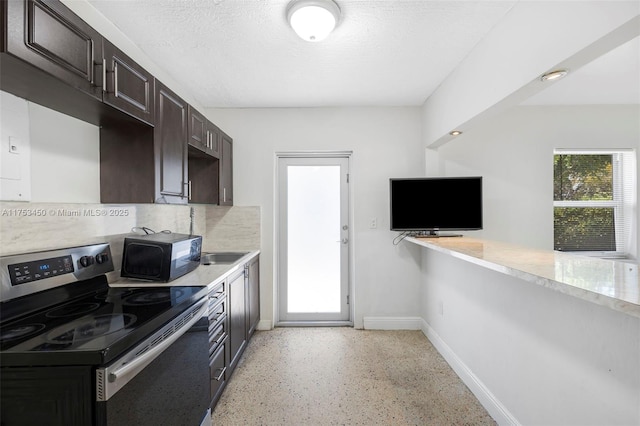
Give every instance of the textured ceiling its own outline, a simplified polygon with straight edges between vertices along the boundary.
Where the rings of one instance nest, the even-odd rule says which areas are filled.
[[[321,43],[308,43],[298,38],[286,22],[286,11],[289,0],[86,0],[91,4],[187,91],[204,107],[302,107],[325,106],[420,106],[495,25],[505,18],[517,0],[336,0],[341,10],[341,18],[335,31]],[[567,77],[527,100],[525,104],[640,104],[640,44],[637,39],[577,70],[573,70]]]
[[[322,43],[309,43],[298,38],[286,22],[287,0],[87,0],[115,25],[159,66],[184,87],[203,107],[300,107],[325,106],[420,106],[485,35],[508,13],[516,1],[340,0],[341,18],[335,31]]]

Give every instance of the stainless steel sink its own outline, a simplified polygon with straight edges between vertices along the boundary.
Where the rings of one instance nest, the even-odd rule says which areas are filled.
[[[236,262],[249,253],[250,252],[205,252],[201,254],[201,264],[205,265],[218,264],[216,265],[232,264]]]

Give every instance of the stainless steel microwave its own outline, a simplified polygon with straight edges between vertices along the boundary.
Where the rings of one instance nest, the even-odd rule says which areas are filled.
[[[168,282],[193,271],[200,263],[202,240],[201,236],[161,232],[151,234],[125,238],[121,271],[121,276],[126,277],[147,280]]]

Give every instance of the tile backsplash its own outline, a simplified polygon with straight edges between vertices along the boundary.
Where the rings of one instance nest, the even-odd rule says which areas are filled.
[[[230,250],[255,250],[260,248],[260,207],[225,207],[206,205],[123,204],[121,205],[101,204],[39,203],[9,202],[0,202],[0,256],[104,242],[110,243],[116,269],[119,271],[124,237],[133,233],[136,228],[145,227],[157,232],[168,229],[172,232],[188,234],[190,229],[190,207],[194,207],[194,233],[203,236],[203,251]]]

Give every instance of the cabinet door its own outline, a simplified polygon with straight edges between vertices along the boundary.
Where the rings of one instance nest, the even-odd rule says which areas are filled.
[[[160,82],[155,80],[156,125],[154,131],[155,172],[156,188],[156,203],[186,204],[188,196],[187,179],[187,139],[188,105],[182,99]]]
[[[233,172],[232,168],[233,160],[233,150],[232,139],[221,131],[221,152],[220,183],[219,204],[228,206],[233,205]]]
[[[154,81],[153,76],[118,49],[106,39],[103,42],[103,79],[104,85],[103,102],[108,104],[149,124],[153,125],[155,112],[154,103]]]
[[[191,106],[189,106],[189,129],[188,140],[189,145],[206,152],[208,149],[208,145],[207,122],[206,118]]]
[[[97,99],[102,100],[102,83],[101,74],[96,72],[97,65],[102,65],[102,38],[100,34],[74,14],[60,2],[55,0],[31,0],[27,1],[6,1],[7,20],[6,51],[15,56],[58,78],[68,84],[91,95]]]
[[[260,282],[259,275],[259,257],[255,257],[249,264],[247,273],[248,277],[248,284],[247,288],[248,296],[247,307],[248,311],[247,332],[248,340],[253,334],[259,321],[260,313],[260,297],[259,286]]]
[[[229,278],[228,292],[229,296],[229,333],[230,361],[229,372],[232,372],[235,367],[246,344],[246,319],[245,306],[246,300],[245,277],[244,269]]]
[[[219,129],[212,123],[208,121],[207,124],[207,136],[209,143],[209,149],[208,153],[209,153],[216,158],[220,158],[221,152],[220,143],[221,145],[221,133]]]

